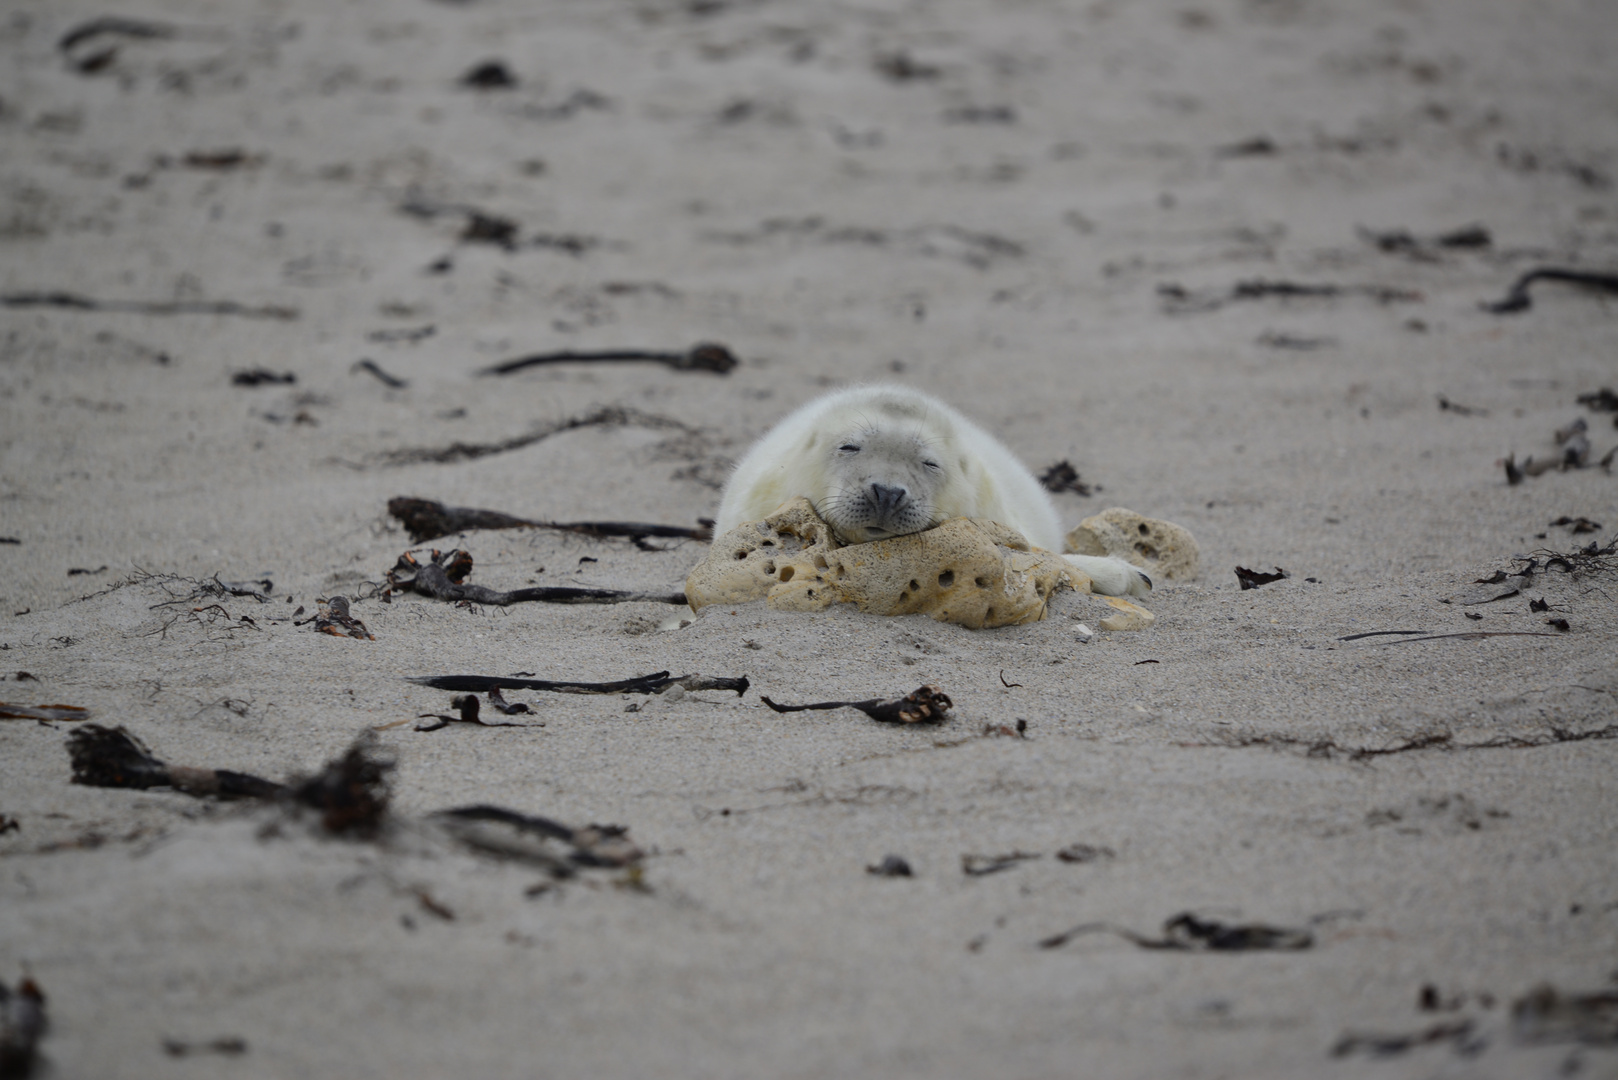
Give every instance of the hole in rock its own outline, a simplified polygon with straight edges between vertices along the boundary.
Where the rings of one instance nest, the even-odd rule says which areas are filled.
[[[953,570],[946,570],[938,576],[938,583],[941,588],[947,588],[953,585],[954,577]]]

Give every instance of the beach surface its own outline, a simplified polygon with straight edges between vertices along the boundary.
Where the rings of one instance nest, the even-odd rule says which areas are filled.
[[[1613,474],[1618,294],[1541,279],[1526,311],[1485,311],[1533,268],[1618,273],[1618,17],[1597,0],[1196,0],[1184,4],[475,0],[148,0],[137,7],[18,0],[0,18],[0,702],[89,709],[88,719],[0,718],[0,985],[31,978],[47,998],[36,1077],[173,1077],[1618,1077],[1618,480]],[[1201,576],[1157,583],[1149,630],[1101,632],[1102,600],[1058,593],[1044,621],[978,632],[916,616],[663,604],[460,603],[385,589],[401,553],[466,550],[476,585],[679,592],[707,543],[510,527],[413,541],[387,503],[410,496],[542,521],[700,525],[747,445],[810,396],[857,381],[912,385],[955,405],[1040,471],[1066,460],[1087,488],[1052,495],[1066,528],[1110,506],[1181,524],[1200,544]],[[315,774],[357,742],[395,768],[375,835],[336,835],[285,802],[73,784],[67,740],[90,724],[125,728],[164,761],[283,781]],[[434,812],[482,803],[567,824],[623,826],[642,858],[562,867],[457,840]],[[749,689],[594,694],[505,689],[531,711],[420,731],[457,696],[412,678],[521,673],[540,680],[605,683],[660,672],[749,679]],[[762,704],[898,698],[926,684],[954,702],[941,723],[879,724],[853,708],[778,714]],[[636,350],[681,355],[720,342],[740,361],[728,374],[651,360],[484,369],[531,354]],[[320,633],[311,618],[342,596],[370,638]],[[1243,590],[1236,567],[1287,576]],[[897,855],[910,876],[871,873]]]

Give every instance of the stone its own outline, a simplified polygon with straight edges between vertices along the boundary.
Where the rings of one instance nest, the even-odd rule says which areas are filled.
[[[1065,536],[1066,550],[1074,554],[1118,557],[1144,570],[1155,580],[1183,581],[1193,579],[1198,574],[1200,554],[1196,542],[1188,530],[1171,522],[1148,518],[1127,509],[1114,507],[1087,518]]]
[[[1126,599],[1117,597],[1107,597],[1105,601],[1119,612],[1100,619],[1098,624],[1102,629],[1110,631],[1135,631],[1147,629],[1155,620],[1153,613]]]
[[[924,532],[858,545],[840,546],[806,499],[795,498],[761,522],[746,522],[715,540],[706,559],[689,574],[685,594],[694,611],[710,604],[742,603],[762,598],[774,610],[819,611],[837,603],[854,603],[863,611],[881,615],[925,614],[938,620],[976,629],[1021,624],[1044,619],[1051,594],[1065,587],[1090,592],[1089,578],[1055,554],[1031,547],[1022,535],[999,523],[978,519],[954,518]]]

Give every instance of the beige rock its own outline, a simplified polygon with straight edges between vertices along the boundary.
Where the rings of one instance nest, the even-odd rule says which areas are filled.
[[[971,628],[1015,625],[1044,619],[1050,594],[1068,586],[1089,592],[1090,579],[1058,556],[1031,547],[1019,533],[993,521],[955,518],[925,532],[841,548],[805,499],[793,499],[764,521],[746,523],[714,540],[708,558],[692,571],[686,582],[686,596],[694,611],[712,603],[738,603],[761,599],[777,610],[816,611],[844,601],[876,615],[919,614]]]
[[[1084,520],[1066,536],[1066,550],[1074,554],[1119,557],[1143,569],[1155,580],[1188,580],[1197,576],[1200,556],[1196,542],[1188,530],[1171,522],[1148,518],[1124,508],[1109,508]]]
[[[1101,619],[1098,624],[1102,629],[1110,631],[1134,631],[1143,630],[1151,626],[1155,620],[1154,614],[1124,598],[1108,597],[1105,601],[1120,612]]]

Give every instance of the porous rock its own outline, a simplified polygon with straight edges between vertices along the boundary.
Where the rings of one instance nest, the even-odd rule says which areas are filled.
[[[1066,551],[1075,554],[1121,558],[1146,571],[1154,580],[1188,580],[1198,575],[1199,549],[1189,530],[1170,522],[1148,518],[1127,509],[1114,507],[1087,518],[1066,535]]]
[[[761,599],[777,610],[818,611],[837,603],[854,603],[863,611],[884,615],[923,614],[973,629],[1022,624],[1044,619],[1050,594],[1067,586],[1090,592],[1089,578],[1055,554],[1032,548],[1021,534],[999,523],[978,519],[954,518],[924,532],[858,545],[840,546],[806,499],[794,498],[763,521],[744,523],[714,541],[708,557],[691,572],[684,591],[694,611],[713,603],[738,603]]]

